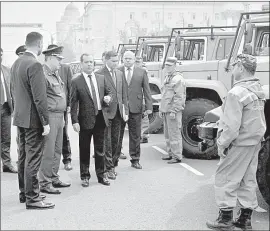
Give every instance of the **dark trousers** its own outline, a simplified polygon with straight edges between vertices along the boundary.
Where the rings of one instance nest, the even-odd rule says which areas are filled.
[[[121,152],[123,144],[121,143],[123,143],[123,139],[125,131],[126,122],[123,120],[121,120],[120,131],[119,143],[116,153],[119,153],[119,157],[118,155],[114,163],[114,167],[117,167],[118,165],[119,159]]]
[[[5,104],[1,105],[1,153],[2,165],[6,167],[11,167],[10,147],[11,143],[11,113],[8,103],[3,103]]]
[[[68,113],[66,112],[64,113],[65,125],[63,129],[63,139],[62,152],[63,158],[62,160],[63,164],[66,164],[71,162],[71,150],[69,138],[68,133]]]
[[[39,196],[39,184],[37,176],[40,166],[44,148],[45,141],[45,137],[42,136],[43,128],[36,128],[38,129],[30,128],[25,128],[19,127],[18,132],[19,130],[19,147],[18,170],[18,175],[20,194],[26,196],[26,203],[30,203],[40,201],[41,199]]]
[[[140,113],[133,113],[129,112],[128,128],[129,130],[129,152],[131,159],[131,163],[139,162],[140,158],[140,148],[141,130],[141,126],[142,114]]]
[[[103,178],[104,176],[105,171],[104,150],[104,145],[105,127],[106,127],[102,112],[103,111],[99,111],[98,116],[97,114],[95,125],[93,129],[81,130],[80,129],[79,138],[79,142],[80,170],[80,174],[81,180],[86,179],[90,179],[91,176],[89,171],[90,161],[90,145],[92,136],[93,136],[94,142],[95,167],[97,177],[99,178]]]
[[[105,150],[105,162],[106,170],[107,172],[111,170],[115,167],[115,165],[118,160],[120,156],[121,150],[120,139],[121,127],[123,119],[122,118],[119,110],[118,108],[116,114],[114,118],[109,120],[109,126],[105,128],[105,138],[104,142]],[[120,147],[120,152],[119,149],[119,145]]]

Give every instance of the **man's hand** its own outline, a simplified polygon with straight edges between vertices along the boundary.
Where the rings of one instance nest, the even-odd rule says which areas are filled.
[[[218,147],[218,154],[221,158],[225,158],[226,156],[225,152],[224,154],[225,149],[223,147],[219,146]]]
[[[106,104],[109,105],[109,104],[111,100],[111,96],[108,95],[103,97],[105,98],[103,99]]]
[[[146,110],[144,113],[145,116],[148,115],[152,114],[152,110]]]
[[[169,115],[171,119],[175,119],[175,113],[171,112],[170,115]]]
[[[43,131],[42,135],[44,136],[48,135],[50,131],[50,127],[49,124],[44,126],[43,127]]]
[[[70,113],[70,107],[68,105],[67,109],[67,113]]]
[[[74,125],[73,123],[73,128],[75,132],[79,133],[80,131],[80,127],[79,123],[75,123]]]
[[[159,113],[159,117],[162,118],[164,117],[164,113],[160,112]]]

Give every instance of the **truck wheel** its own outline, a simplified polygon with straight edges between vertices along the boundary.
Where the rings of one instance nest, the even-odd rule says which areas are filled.
[[[149,129],[145,131],[145,133],[154,134],[162,133],[163,131],[163,119],[159,117],[159,112],[157,112],[153,111],[153,113],[149,115]]]
[[[270,160],[269,156],[270,150],[270,136],[268,136],[266,140],[262,143],[262,145],[261,149],[259,153],[258,162],[257,174],[256,174],[258,186],[261,193],[264,199],[269,206],[270,204]]]
[[[202,141],[198,136],[198,132],[197,125],[202,124],[205,113],[219,106],[218,104],[208,99],[199,98],[197,99],[193,99],[185,102],[187,103],[183,112],[182,125],[183,154],[186,158],[207,159],[214,159],[218,157],[217,150],[217,146],[215,145],[209,148],[203,152],[199,151],[198,143]]]

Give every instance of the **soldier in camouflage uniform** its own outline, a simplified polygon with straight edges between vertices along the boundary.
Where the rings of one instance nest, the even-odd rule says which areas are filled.
[[[232,230],[234,226],[246,230],[251,230],[251,218],[252,212],[258,205],[256,194],[257,183],[256,178],[256,174],[258,162],[258,155],[263,137],[266,130],[266,124],[264,114],[264,108],[265,96],[259,81],[254,75],[257,67],[256,58],[250,55],[244,54],[240,54],[234,63],[232,72],[235,82],[232,89],[228,93],[226,100],[222,106],[223,112],[219,120],[217,141],[218,153],[221,157],[221,161],[216,171],[215,178],[215,191],[216,203],[220,210],[217,220],[206,222],[209,229]],[[233,222],[233,208],[237,207],[236,206],[238,200],[241,209],[239,217]]]
[[[169,160],[168,163],[172,164],[181,162],[182,158],[182,149],[183,151],[181,129],[182,125],[182,111],[184,110],[186,97],[186,86],[185,81],[183,77],[180,73],[176,71],[176,67],[177,59],[174,57],[168,57],[165,63],[165,66],[167,73],[162,90],[162,96],[159,111],[160,118],[164,118],[164,132],[166,143],[168,155],[170,156],[161,158],[164,160]]]

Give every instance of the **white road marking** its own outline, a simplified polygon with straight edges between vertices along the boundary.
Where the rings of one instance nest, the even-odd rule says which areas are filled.
[[[204,174],[193,168],[187,164],[183,163],[179,163],[179,164],[188,170],[192,172],[197,175],[201,176],[205,175]],[[161,153],[165,155],[168,155],[168,153],[162,149],[156,146],[152,146],[152,147]]]

